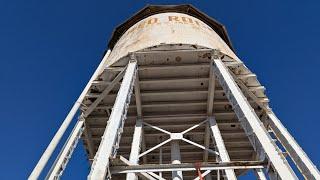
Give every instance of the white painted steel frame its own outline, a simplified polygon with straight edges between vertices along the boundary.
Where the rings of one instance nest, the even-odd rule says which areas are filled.
[[[52,166],[52,167],[46,178],[46,179],[50,180],[54,180],[59,179],[63,172],[78,142],[78,141],[80,138],[83,131],[84,125],[84,119],[80,118],[76,124],[68,139],[65,144],[53,165]]]
[[[139,168],[134,170],[135,165],[130,166],[130,167],[134,167],[130,169],[124,169],[127,167],[120,167],[121,169],[116,169],[119,168],[119,167],[115,166],[114,165],[111,169],[111,174],[117,174],[136,173],[148,173],[153,172],[151,173],[159,172],[163,172],[182,171],[196,171],[196,168],[194,167],[188,167],[178,166],[170,168],[166,167],[167,168],[161,168],[163,167],[158,165],[151,168],[147,168],[147,167],[143,169]],[[236,166],[232,166],[214,167],[200,167],[200,170],[203,171],[209,170],[212,171],[217,170],[215,171],[233,169],[231,170],[244,169],[262,169],[265,167],[261,165],[256,165],[240,166],[234,165]],[[146,166],[144,165],[136,165],[137,166]],[[166,164],[161,164],[164,165]]]
[[[139,153],[139,158],[145,155],[158,148],[164,145],[172,140],[171,138],[169,139],[168,139],[151,148],[147,150],[140,154]]]
[[[138,117],[136,120],[136,123],[134,131],[133,138],[132,142],[130,155],[129,159],[130,163],[134,164],[138,164],[139,160],[139,156],[140,148],[142,137],[142,130],[143,126],[141,118]],[[137,178],[135,174],[133,173],[128,173],[126,179],[129,180],[133,180]]]
[[[158,176],[154,173],[150,172],[148,173],[136,173],[139,175],[143,176],[143,178],[146,178],[150,180],[154,180],[156,179],[151,176],[153,176],[158,178],[159,179],[163,180],[162,179],[157,177]],[[128,165],[136,165],[134,164],[133,164],[128,160],[122,156],[121,155],[119,159],[124,163]]]
[[[208,116],[212,116],[213,111],[214,107],[214,102],[215,84],[215,79],[216,81],[215,75],[213,69],[213,60],[215,55],[215,51],[213,51],[211,55],[210,67],[209,74],[208,94],[207,103],[207,114]],[[208,121],[207,121],[205,126],[204,145],[205,147],[209,149],[210,143],[210,125]],[[202,174],[205,178],[207,180],[212,180],[211,172],[212,171],[208,170]],[[203,160],[205,162],[209,161],[208,160],[208,151],[204,151]]]
[[[138,70],[137,69],[136,75],[134,87],[135,98],[136,102],[137,116],[137,118],[141,118],[143,122],[142,115],[143,117],[142,110],[141,94],[140,89],[140,83]],[[144,137],[144,130],[142,125],[141,144],[141,149],[142,151],[146,151],[146,147]],[[147,157],[145,156],[143,156],[142,159],[145,164],[147,163]],[[135,54],[132,54],[131,57],[131,59],[136,59]]]
[[[89,132],[90,126],[89,128],[88,123],[85,122],[84,125],[83,135],[84,135],[86,143],[87,143],[88,151],[88,159],[90,164],[91,164],[94,157],[94,153],[95,153],[93,141],[92,134],[90,130]]]
[[[214,102],[215,84],[215,75],[213,69],[213,60],[210,61],[209,79],[208,90],[207,107],[207,114],[208,116],[212,116],[214,106]],[[210,133],[209,122],[207,122],[206,125],[205,129],[204,144],[206,148],[209,148],[210,142]],[[205,162],[209,161],[208,160],[208,151],[204,151],[203,160]],[[212,60],[214,55],[214,51],[211,56]]]
[[[91,180],[99,180],[105,179],[108,171],[109,165],[109,159],[115,151],[115,144],[117,139],[119,140],[121,135],[119,129],[124,122],[128,107],[136,73],[137,67],[137,61],[130,60],[128,65],[122,83],[118,92],[116,100],[112,111],[109,120],[109,122],[106,128],[97,152],[94,159],[88,179]]]
[[[163,162],[163,156],[162,147],[160,147],[159,150],[159,164],[161,165]],[[159,172],[159,175],[162,179],[162,172]],[[161,138],[160,137],[160,139],[161,139]]]
[[[320,173],[316,166],[315,166],[306,154],[291,135],[290,134],[273,112],[267,112],[268,116],[270,120],[268,122],[274,133],[284,147],[285,149],[304,177],[306,179],[320,179]]]
[[[214,154],[219,156],[219,153],[199,144],[184,138],[183,139],[183,134],[184,134],[208,122],[208,119],[207,119],[203,121],[195,125],[194,125],[187,129],[179,133],[172,133],[163,129],[145,122],[143,122],[143,124],[157,130],[166,134],[170,135],[170,138],[147,150],[139,154],[138,158],[142,157],[151,152],[170,142],[171,142],[171,157],[173,164],[179,164],[181,159],[180,155],[179,146],[179,140],[185,141],[186,142],[197,147]],[[173,171],[172,174],[172,178],[175,179],[183,179],[183,176],[181,171]],[[136,145],[135,148],[137,148]],[[162,151],[161,154],[162,156]],[[133,173],[128,173],[131,174]]]
[[[221,162],[230,162],[230,158],[221,135],[219,128],[215,119],[213,116],[210,116],[209,119],[209,123],[213,138],[217,149],[219,153],[219,158]],[[226,169],[225,172],[226,176],[228,180],[236,180],[237,178],[233,169]]]
[[[196,64],[184,64],[172,66],[173,65],[155,65],[151,66],[145,65],[139,65],[139,71],[152,70],[160,70],[162,69],[171,70],[169,69],[174,70],[177,68],[198,68],[202,67],[205,68],[210,66],[210,64],[208,63],[198,63]],[[244,64],[241,62],[225,62],[225,65],[228,67],[232,67],[242,65]],[[105,70],[116,72],[117,71],[121,71],[125,68],[123,67],[106,67]],[[135,54],[139,54],[139,52],[135,52]],[[162,51],[165,52],[167,51]]]
[[[93,74],[89,81],[80,95],[70,111],[64,120],[60,127],[47,147],[37,164],[28,178],[30,180],[34,180],[38,179],[43,169],[47,163],[55,149],[62,137],[71,122],[78,110],[85,96],[90,88],[92,83],[100,74],[104,69],[105,68],[104,66],[112,50],[108,50],[96,70]]]
[[[212,178],[210,174],[211,170],[206,170],[205,172],[201,174],[202,179],[204,176],[205,178],[205,180],[212,180]],[[193,180],[200,180],[200,177],[197,177]]]
[[[204,150],[216,155],[219,155],[219,153],[210,149],[205,147],[205,146],[199,144],[184,138],[183,139],[183,134],[184,134],[194,129],[207,122],[209,120],[207,119],[203,121],[183,131],[179,133],[172,133],[167,131],[163,129],[145,122],[142,123],[150,127],[166,134],[170,135],[170,138],[162,142],[147,150],[138,155],[140,156],[138,157],[142,157],[160,147],[171,141],[176,140],[182,140],[188,143]],[[178,139],[175,137],[179,137]]]
[[[286,150],[306,179],[320,179],[320,174],[318,170],[294,139],[271,110],[258,100],[258,99],[245,85],[241,84],[241,81],[230,71],[229,71],[231,79],[237,81],[239,85],[257,104],[263,108],[268,116],[268,125],[270,126],[274,133]],[[107,57],[108,52],[91,78],[86,87],[81,94],[71,110],[63,123],[50,143],[45,152],[42,156],[37,165],[29,177],[29,179],[37,179],[41,172],[51,155],[60,139],[64,133],[65,130],[68,126],[80,105],[80,99],[84,100],[83,99],[82,94],[87,91],[94,79],[100,74],[101,70],[101,65]],[[64,160],[69,157],[70,150],[72,150],[74,145],[75,139],[78,139],[79,131],[81,135],[83,125],[83,121],[79,121],[75,127],[69,138],[58,157],[55,163],[48,179],[56,178],[63,170],[64,167],[60,166],[66,163]],[[210,109],[209,100],[213,99],[213,95],[210,95],[211,90],[210,89],[212,81],[212,76],[209,80],[208,103],[208,114],[210,114]],[[139,117],[141,114],[139,116],[139,111],[141,112],[141,102],[136,104]],[[159,130],[168,134],[172,134],[171,133],[155,126],[153,127]],[[119,83],[119,81],[113,81],[107,84],[111,86]],[[280,172],[276,169],[273,162],[272,163],[273,167],[277,170],[277,174],[281,177],[282,172]],[[257,174],[262,178],[261,170],[257,169]],[[228,73],[228,68],[224,66],[220,69],[224,70]],[[217,63],[213,64],[215,65],[209,67],[216,67],[216,73],[219,68],[217,67]],[[188,129],[193,129],[201,125],[199,124]],[[284,166],[287,166],[287,162],[283,162]],[[62,170],[57,170],[58,167],[62,167]],[[200,147],[196,143],[196,145],[192,142],[191,144]],[[219,61],[223,64],[221,60],[215,60],[215,62]],[[244,97],[240,90],[240,96]],[[123,77],[117,76],[119,80]],[[250,129],[249,132],[252,130],[254,134],[255,133],[253,129]],[[165,143],[171,141],[169,138]],[[162,146],[156,146],[153,150],[157,148]],[[208,147],[202,147],[201,148],[205,149]],[[260,141],[261,146],[264,145]],[[120,70],[125,70],[125,67]],[[182,132],[183,135],[186,132]],[[227,89],[230,91],[232,89]],[[255,113],[252,111],[253,115]],[[90,109],[94,109],[94,107]],[[295,175],[291,176],[294,177]]]
[[[268,117],[267,120],[267,124],[270,126],[277,138],[283,146],[299,170],[306,179],[320,179],[320,173],[316,166],[315,166],[303,150],[287,130],[271,109],[264,104],[260,102],[256,96],[249,90],[249,88],[244,85],[242,81],[240,81],[232,71],[229,71],[230,73],[239,85],[245,92],[250,98],[251,98],[264,110]]]
[[[171,163],[174,164],[181,164],[181,160],[180,149],[179,142],[178,140],[174,140],[172,141],[171,142]],[[182,171],[172,171],[172,180],[183,180],[183,176]]]
[[[281,156],[277,150],[276,146],[272,139],[252,108],[245,97],[226,67],[220,59],[214,59],[214,70],[218,79],[235,111],[243,127],[247,133],[251,131],[255,135],[266,154],[273,167],[279,175],[281,179],[298,179],[286,160]]]
[[[183,171],[196,171],[196,166],[192,163],[183,163],[179,164],[164,164],[160,165],[156,164],[138,165],[124,166],[112,166],[110,169],[111,174],[135,173],[152,172],[162,172]],[[203,163],[199,166],[201,171],[211,170],[215,170],[236,169],[260,169],[264,168],[264,167],[261,162],[254,161],[256,162],[250,162],[238,164],[237,162],[219,163],[212,164],[210,163]]]
[[[140,90],[139,79],[138,71],[137,70],[134,86],[134,90],[136,102],[137,117],[134,131],[132,143],[131,148],[130,155],[129,159],[130,163],[134,164],[138,164],[139,160],[139,156],[141,144],[145,142],[142,142],[143,131],[142,116],[142,111]],[[137,178],[136,174],[132,173],[128,173],[126,177],[127,180],[130,180],[137,179]],[[131,54],[131,59],[133,60],[135,59],[135,55],[133,54]],[[146,158],[145,156],[142,158]]]
[[[96,100],[89,106],[83,114],[83,115],[85,118],[89,116],[92,111],[94,110],[107,94],[109,94],[109,92],[113,89],[116,84],[118,84],[123,77],[126,69],[125,69],[119,73],[113,80],[110,85],[105,88],[102,93],[100,93]]]
[[[47,179],[51,180],[55,179],[59,179],[63,172],[72,154],[75,147],[76,147],[77,143],[83,132],[85,117],[87,117],[100,102],[114,87],[114,85],[118,83],[122,78],[124,74],[125,70],[125,69],[119,73],[118,74],[114,79],[110,85],[105,88],[105,89],[99,96],[89,107],[81,116],[78,120],[78,121],[62,149],[59,154],[57,158],[51,168],[46,178]],[[90,132],[87,132],[87,136],[88,134]]]

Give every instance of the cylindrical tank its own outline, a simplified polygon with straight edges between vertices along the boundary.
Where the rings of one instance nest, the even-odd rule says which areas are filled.
[[[120,37],[117,40],[114,45],[107,63],[108,67],[129,53],[145,49],[151,47],[165,45],[192,45],[196,47],[203,47],[213,49],[219,49],[223,53],[229,56],[233,59],[238,60],[238,58],[228,45],[213,28],[198,18],[187,13],[175,12],[164,12],[151,15],[146,15],[137,22],[126,29]]]

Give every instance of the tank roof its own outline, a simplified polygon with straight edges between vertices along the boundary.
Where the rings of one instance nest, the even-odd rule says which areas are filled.
[[[226,43],[234,52],[234,49],[228,35],[225,27],[220,23],[216,20],[210,17],[193,6],[189,4],[184,4],[182,5],[148,5],[139,11],[133,16],[117,27],[115,29],[108,44],[109,48],[112,49],[117,42],[126,31],[135,24],[141,20],[146,18],[155,14],[170,12],[174,12],[186,14],[194,17],[202,21],[211,27]]]

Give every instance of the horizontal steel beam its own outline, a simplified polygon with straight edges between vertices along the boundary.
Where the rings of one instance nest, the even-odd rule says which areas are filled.
[[[147,96],[168,95],[177,95],[196,94],[207,94],[209,90],[205,89],[194,89],[192,90],[165,90],[159,91],[161,90],[154,91],[156,90],[141,91],[141,96]],[[89,93],[85,96],[88,98],[95,98],[99,97],[101,93]],[[257,91],[258,89],[262,89],[263,87],[258,86],[256,87],[249,88],[250,91]],[[222,93],[224,92],[223,89],[219,88],[218,87],[215,91],[215,93]],[[266,97],[257,98],[261,100],[268,101],[263,99],[269,99]],[[117,94],[110,94],[105,97],[117,96],[115,95]]]
[[[139,173],[137,174],[140,175],[141,178],[145,178],[149,180],[157,180],[150,175],[151,174],[154,176],[155,175],[157,176],[156,174],[152,173]],[[119,157],[120,161],[122,161],[124,164],[129,165],[135,165],[128,160],[122,156]],[[165,179],[160,179],[163,180]]]
[[[161,83],[173,83],[177,82],[180,83],[195,82],[204,81],[208,81],[208,78],[159,78],[157,79],[140,79],[139,82],[140,85],[148,84]],[[91,84],[94,85],[107,85],[111,84],[111,81],[95,81]]]
[[[206,105],[206,102],[204,101],[170,101],[172,102],[169,101],[165,102],[157,102],[145,103],[141,106],[144,108],[159,107],[177,106],[201,106]],[[103,104],[99,106],[95,109],[103,109],[112,108],[112,105],[110,104]],[[230,103],[227,101],[220,101],[213,103],[216,105],[226,105]],[[136,108],[136,106],[134,105],[130,105],[130,108]]]
[[[167,54],[170,53],[201,53],[206,54],[211,52],[213,50],[208,48],[203,48],[201,49],[173,49],[157,50],[153,50],[143,51],[135,52],[136,56],[138,57],[142,55],[158,54],[163,53]]]
[[[176,69],[174,70],[181,69],[188,69],[193,68],[191,69],[198,68],[209,68],[209,65],[206,63],[199,63],[195,64],[190,64],[172,65],[153,65],[151,66],[139,65],[139,67],[138,71],[151,70],[165,70]],[[123,67],[106,67],[105,70],[114,71],[122,71]]]
[[[151,120],[171,119],[179,119],[194,118],[206,118],[207,116],[205,112],[201,113],[190,113],[172,114],[160,114],[144,115],[143,117],[144,121]],[[215,116],[227,116],[234,115],[234,112],[215,112]],[[105,116],[88,116],[90,117],[86,118],[88,120],[93,119],[97,120],[99,119],[104,120],[109,118]],[[128,116],[127,119],[134,119],[137,117],[135,116]]]
[[[231,135],[236,136],[234,137],[241,136],[245,136],[246,135],[244,131],[240,130],[234,130],[236,131],[230,130],[224,130],[226,131],[221,131],[222,135],[222,136]],[[166,129],[170,128],[171,129],[182,130],[189,127],[188,125],[160,125],[162,126],[157,126],[162,129]],[[125,134],[121,137],[126,138],[129,133],[129,138],[130,137],[133,137],[131,136],[130,135],[132,131],[133,133],[133,127],[129,129],[130,128],[126,127],[124,128]],[[157,136],[162,136],[166,135],[164,134],[153,133],[157,131],[153,131],[145,134],[146,136],[147,137],[152,135]],[[103,130],[106,128],[104,127],[94,127],[90,128],[94,131],[95,130]],[[151,128],[152,127],[147,127],[147,126],[144,128],[146,132],[148,129],[150,132]],[[194,131],[195,132],[201,132],[201,130],[197,130],[199,131]],[[189,135],[193,135],[191,134],[194,132],[187,134]],[[130,131],[130,132],[126,132],[126,131]]]
[[[227,151],[229,152],[233,151],[232,149],[234,148],[236,148],[236,151],[248,151],[249,149],[246,149],[250,147],[250,149],[252,151],[254,150],[251,147],[252,147],[250,143],[247,139],[242,139],[244,140],[241,140],[225,142],[225,144],[227,147],[232,146],[232,148],[231,150]],[[128,153],[131,147],[128,142],[128,145],[124,145],[126,144],[121,145],[121,149],[119,150],[123,150],[120,152],[124,152],[124,150],[128,150]],[[184,146],[184,144],[180,146],[182,150],[183,149],[193,149],[194,147],[193,145],[185,144]],[[170,146],[165,145],[161,147],[164,150],[170,150]],[[102,138],[93,138],[96,140],[100,139]],[[239,147],[234,147],[235,145],[239,145]],[[156,144],[152,144],[151,146],[155,145]],[[243,150],[241,149],[242,147],[243,149]],[[203,133],[202,134],[203,136]]]
[[[207,63],[198,63],[196,64],[190,64],[172,65],[153,65],[149,66],[143,65],[139,65],[139,67],[138,71],[149,70],[162,70],[175,69],[180,68],[178,69],[186,68],[184,69],[197,68],[208,68],[209,70],[210,65]],[[225,62],[225,65],[229,67],[240,66],[244,65],[243,64],[242,62],[228,61],[229,62]],[[123,69],[123,67],[107,67],[104,69],[111,71],[122,71]]]
[[[194,145],[190,145],[193,147],[188,147],[188,151],[182,152],[180,153],[186,156],[191,155],[198,155],[203,153],[204,152],[197,148],[196,149]],[[253,153],[253,149],[236,149],[232,148],[235,150],[228,150],[229,154],[234,153],[234,154],[239,153]],[[159,155],[159,152],[155,151],[156,152],[151,152],[147,154],[150,156],[155,156]],[[170,150],[170,146],[169,145],[165,146],[165,145],[161,147],[163,148],[161,149],[166,150]],[[169,151],[167,152],[163,152],[163,156],[170,156],[170,152]],[[187,150],[185,149],[186,145],[184,145],[180,148],[183,150]],[[129,152],[129,150],[127,151],[118,151],[124,154],[125,153]],[[210,153],[211,153],[212,155],[217,154],[211,151]]]
[[[192,163],[183,163],[179,164],[151,164],[143,165],[121,166],[114,166],[110,167],[110,170],[111,174],[132,173],[153,172],[160,172],[181,171],[195,171],[196,169],[195,165]],[[206,170],[215,170],[236,169],[259,169],[264,168],[264,163],[259,161],[240,161],[238,162],[214,163],[201,163],[200,165],[200,169],[201,171]]]

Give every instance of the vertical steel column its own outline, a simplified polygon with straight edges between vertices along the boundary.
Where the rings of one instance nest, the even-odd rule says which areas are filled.
[[[130,155],[129,159],[130,163],[134,164],[138,164],[139,160],[139,155],[141,142],[142,136],[142,122],[141,118],[138,117],[136,120],[136,123],[134,131],[133,138],[132,142]],[[132,180],[137,179],[137,175],[136,177],[135,173],[128,173],[126,177],[127,180]]]
[[[251,132],[254,134],[258,141],[258,142],[263,149],[272,165],[279,175],[281,179],[298,179],[293,171],[284,157],[281,156],[277,150],[277,147],[270,136],[265,128],[262,123],[257,116],[254,110],[250,105],[246,98],[232,77],[227,68],[220,59],[214,59],[214,70],[226,94],[235,111],[236,114],[247,134],[247,135]]]
[[[92,163],[92,161],[94,157],[95,149],[94,151],[94,146],[92,138],[92,135],[90,131],[89,132],[89,127],[88,123],[84,122],[86,123],[84,123],[84,127],[83,134],[85,138],[86,144],[87,142],[88,150],[88,158],[91,165]],[[85,121],[85,118],[84,120]]]
[[[113,152],[116,152],[115,147],[116,140],[120,138],[120,134],[119,129],[123,124],[126,117],[127,110],[129,103],[132,89],[134,82],[135,75],[137,66],[137,61],[130,61],[127,68],[121,85],[117,95],[113,109],[110,116],[108,124],[102,137],[101,144],[100,142],[99,148],[95,156],[88,179],[91,180],[104,180],[108,171],[109,159]]]
[[[217,180],[220,180],[220,170],[217,170]]]
[[[68,127],[77,111],[79,108],[86,94],[91,86],[92,82],[97,78],[99,74],[103,71],[105,63],[107,59],[110,54],[111,50],[108,50],[94,73],[87,84],[75,103],[65,119],[51,141],[42,155],[40,159],[30,175],[28,179],[30,180],[34,180],[38,179],[38,178],[48,161],[59,142]]]
[[[267,112],[267,113],[269,120],[268,122],[271,128],[274,132],[274,133],[286,150],[289,155],[300,171],[306,180],[307,179],[320,179],[320,173],[319,171],[306,154],[295,140],[290,134],[280,121],[275,115],[272,111]]]
[[[142,121],[143,120],[142,108],[141,96],[140,89],[139,76],[138,71],[137,69],[136,75],[134,89],[135,98],[136,102],[137,116],[139,119],[140,117]],[[146,147],[144,139],[144,130],[142,125],[141,143],[141,147],[142,151],[146,151]],[[147,158],[148,157],[144,156],[142,158],[144,164],[148,163],[147,162]],[[134,60],[136,58],[134,54],[132,54],[130,58]]]
[[[177,140],[172,140],[171,143],[171,158],[172,164],[181,164],[181,160],[180,151],[179,141]],[[172,180],[183,180],[183,178],[182,171],[172,171]]]
[[[218,126],[214,117],[212,116],[209,117],[209,120],[210,128],[212,132],[213,138],[215,142],[217,149],[219,153],[219,155],[221,162],[230,162],[230,158],[227,151]],[[233,169],[226,169],[225,172],[226,176],[228,180],[236,180],[237,178],[235,174]]]
[[[163,156],[162,147],[159,147],[159,164],[161,165],[163,161],[162,158],[163,160]],[[162,179],[162,172],[159,172],[159,175]],[[162,138],[161,137],[161,139],[162,139]]]
[[[215,84],[215,75],[213,69],[213,57],[215,57],[215,56],[214,52],[211,56],[212,56],[212,59],[210,63],[209,80],[208,89],[207,108],[207,116],[212,116],[214,106],[214,102]],[[205,127],[204,146],[207,148],[209,148],[210,142],[210,126],[208,121],[205,126],[207,127]],[[206,162],[208,161],[208,151],[205,150],[204,153],[203,157],[203,161]],[[211,176],[207,176],[205,177],[209,177]]]
[[[208,95],[207,102],[207,114],[208,116],[212,116],[214,107],[214,102],[215,84],[215,75],[213,69],[213,60],[216,55],[214,50],[214,52],[211,55],[210,69],[209,74]],[[206,122],[205,126],[205,130],[204,143],[205,147],[209,149],[210,143],[210,126],[209,122]],[[204,152],[203,161],[206,162],[208,161],[208,151],[205,150]],[[211,172],[209,172],[208,175],[205,176],[205,180],[212,180]]]

